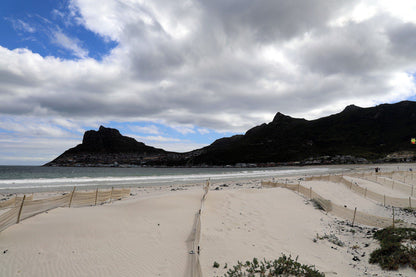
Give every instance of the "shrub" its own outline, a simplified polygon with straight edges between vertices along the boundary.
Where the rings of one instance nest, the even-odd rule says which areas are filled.
[[[402,242],[407,241],[412,243],[416,243],[416,229],[410,228],[395,228],[389,227],[375,232],[374,234],[374,238],[380,241],[380,248],[373,251],[370,255],[369,263],[378,263],[383,269],[390,270],[397,270],[400,266],[408,265],[416,270],[416,250],[414,247],[407,245],[403,245]]]
[[[215,268],[219,268],[220,264],[219,266],[219,262],[218,264],[215,260],[213,266]]]
[[[322,205],[318,200],[314,198],[315,199],[311,199],[311,201],[313,205],[315,208],[320,210],[325,211],[324,207]]]
[[[297,258],[293,260],[289,254],[289,256],[283,255],[276,260],[271,261],[264,260],[259,262],[257,258],[254,258],[253,261],[248,261],[244,264],[239,262],[234,266],[230,269],[227,272],[224,276],[227,277],[254,276],[266,277],[281,276],[289,276],[320,277],[324,277],[324,274],[315,269],[315,266],[304,265],[297,262]]]

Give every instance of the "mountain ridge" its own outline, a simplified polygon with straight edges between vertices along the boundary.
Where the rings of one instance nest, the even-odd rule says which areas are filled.
[[[389,161],[386,157],[402,156],[393,154],[402,151],[410,153],[407,159],[415,160],[416,145],[410,145],[410,139],[416,136],[416,102],[410,101],[404,101],[394,104],[383,104],[365,109],[351,104],[339,113],[312,120],[291,117],[278,112],[271,122],[262,124],[249,129],[245,134],[222,138],[218,139],[208,146],[185,153],[176,153],[148,146],[131,138],[122,136],[117,130],[101,126],[98,131],[87,131],[84,135],[83,143],[68,150],[47,165],[64,166],[76,165],[85,166],[95,166],[105,164],[120,164],[166,166],[217,166],[232,165],[244,163],[263,164],[307,163],[311,159],[315,160],[319,157],[326,157],[322,163],[342,163],[346,161],[352,163],[370,161]],[[104,132],[112,133],[114,145],[105,144],[103,139]],[[348,159],[342,158],[333,159],[333,157],[357,157]]]

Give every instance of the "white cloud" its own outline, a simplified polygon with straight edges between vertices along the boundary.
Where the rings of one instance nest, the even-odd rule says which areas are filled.
[[[208,129],[204,128],[198,128],[197,131],[202,135],[209,134],[210,132]]]
[[[53,32],[53,34],[52,41],[61,47],[70,51],[71,51],[73,55],[79,58],[87,58],[88,56],[88,50],[84,49],[81,45],[81,41],[77,40],[79,39],[69,37],[60,30],[57,30]]]
[[[183,135],[192,134],[196,133],[195,129],[194,131],[194,126],[180,125],[170,125],[171,128],[180,133]]]
[[[77,139],[57,138],[27,137],[22,136],[20,137],[13,134],[4,134],[0,132],[0,164],[5,165],[3,164],[21,165],[25,164],[30,165],[41,165],[57,157],[57,153],[61,153],[71,147],[75,146],[80,141]]]
[[[154,125],[151,125],[147,126],[129,126],[130,130],[134,131],[135,132],[149,134],[160,134],[160,131],[158,127]]]
[[[347,105],[369,106],[380,103],[404,100],[415,94],[414,78],[416,59],[416,7],[414,1],[378,1],[374,0],[338,1],[315,0],[307,1],[262,0],[255,2],[247,0],[213,1],[117,0],[90,1],[86,0],[71,0],[67,13],[55,15],[73,20],[71,24],[79,24],[106,39],[116,41],[118,45],[100,61],[92,60],[80,41],[59,30],[54,34],[55,42],[75,55],[78,60],[64,60],[53,57],[43,57],[26,49],[10,49],[0,46],[0,114],[11,117],[30,116],[41,125],[44,118],[61,118],[69,121],[50,121],[50,125],[78,131],[84,126],[95,126],[107,122],[160,122],[185,135],[205,135],[207,130],[242,133],[255,125],[270,121],[276,112],[312,119],[340,111]],[[145,134],[161,135],[157,127],[145,126],[135,130]]]
[[[135,138],[137,139],[135,140],[150,142],[183,142],[184,140],[179,139],[170,137],[158,136],[144,136],[130,135]],[[128,136],[130,136],[129,134]]]
[[[13,27],[16,31],[22,31],[30,33],[34,33],[37,31],[36,28],[28,23],[21,19],[16,19],[8,17],[5,18],[5,19],[11,22]]]
[[[1,125],[1,129],[7,130],[7,131],[16,133],[20,136],[43,137],[50,137],[63,138],[68,137],[69,133],[56,125],[51,124],[50,120],[44,120],[40,121],[37,119],[27,117],[21,118],[17,120],[16,119],[6,118],[0,117]]]
[[[154,147],[163,149],[167,151],[178,152],[185,152],[197,149],[206,146],[206,144],[198,143],[188,140],[179,139],[171,137],[157,136],[139,136],[132,134],[127,134],[127,136],[135,138],[136,140],[144,143],[149,146],[153,146]]]

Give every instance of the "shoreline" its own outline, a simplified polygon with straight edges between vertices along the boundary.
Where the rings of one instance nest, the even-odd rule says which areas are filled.
[[[132,188],[130,196],[122,200],[102,205],[72,208],[57,208],[32,217],[12,226],[0,233],[0,276],[112,276],[116,275],[131,276],[188,276],[190,252],[188,241],[194,227],[194,219],[200,207],[203,192],[203,183]],[[239,261],[258,259],[276,259],[283,253],[294,258],[299,257],[299,262],[312,265],[329,276],[412,276],[416,274],[413,269],[403,268],[398,271],[383,271],[376,265],[368,263],[369,254],[380,245],[371,237],[376,228],[358,224],[351,226],[350,218],[345,219],[315,208],[310,200],[294,191],[283,188],[266,188],[261,186],[262,178],[250,180],[212,181],[201,215],[200,253],[199,258],[203,276],[223,276],[225,272]],[[391,208],[379,205],[344,188],[340,197],[338,185],[320,181],[308,181],[316,190],[340,205],[354,205],[374,215],[388,216]],[[269,181],[296,183],[304,176],[282,176],[278,178],[270,177]],[[53,196],[62,192],[47,192],[34,195],[35,199]],[[406,221],[409,215],[398,212],[395,218]],[[381,170],[394,169],[389,165],[385,165]],[[220,263],[220,268],[213,268],[214,262]],[[388,188],[380,186],[380,191],[385,192]],[[372,184],[372,189],[377,190],[377,186]],[[361,180],[362,184],[369,182]]]
[[[155,173],[149,167],[142,175],[134,175],[133,169],[121,169],[120,173],[116,167],[116,172],[111,173],[99,172],[100,175],[89,176],[87,174],[74,176],[73,172],[66,170],[70,168],[65,167],[64,175],[57,177],[42,178],[43,175],[38,174],[37,178],[4,179],[0,179],[0,194],[21,193],[47,192],[54,191],[71,191],[74,186],[84,189],[96,189],[97,187],[101,189],[115,187],[125,187],[132,188],[140,186],[179,185],[188,184],[203,183],[208,179],[219,182],[242,181],[254,179],[265,179],[271,177],[277,178],[304,175],[311,175],[333,173],[354,170],[357,166],[340,166],[319,166],[264,168],[234,168],[217,171],[212,168],[204,168],[200,170],[182,171],[183,168],[169,168],[167,172],[159,167]],[[147,170],[151,170],[145,176]],[[130,172],[123,172],[127,170]],[[126,174],[125,176],[119,174]]]
[[[374,170],[374,164],[369,164],[359,165],[355,164],[353,165],[327,165],[288,167],[260,168],[241,168],[241,171],[232,171],[226,174],[207,172],[192,174],[176,175],[178,174],[154,175],[144,175],[108,176],[86,177],[78,176],[72,177],[25,179],[0,179],[0,196],[11,194],[27,194],[45,192],[71,192],[75,185],[79,190],[105,189],[118,188],[126,188],[179,185],[190,184],[200,184],[209,179],[213,182],[227,182],[238,181],[242,182],[247,180],[260,179],[266,180],[270,178],[289,178],[295,176],[313,176],[317,175],[369,171]],[[414,163],[401,163],[399,164],[381,164],[377,165],[382,171],[405,170],[416,166]],[[248,176],[254,172],[261,172],[260,176]],[[12,187],[14,183],[17,187]],[[241,175],[235,174],[241,172]],[[177,168],[179,170],[184,168]]]

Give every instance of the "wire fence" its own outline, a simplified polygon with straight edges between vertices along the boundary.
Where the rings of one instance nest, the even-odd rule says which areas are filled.
[[[11,198],[0,202],[0,210],[6,209],[8,208],[12,208],[17,206],[20,205],[23,199],[23,196],[19,196],[15,195],[15,196]],[[26,200],[32,200],[33,198],[33,194],[29,196],[26,196]]]
[[[410,196],[406,198],[392,197],[385,194],[381,194],[368,189],[368,188],[358,185],[358,183],[345,179],[345,177],[341,175],[329,175],[325,176],[314,176],[305,178],[305,181],[311,181],[315,180],[332,182],[341,183],[348,187],[352,191],[364,197],[375,201],[386,206],[390,206],[404,208],[409,208],[416,207],[416,200]],[[361,178],[363,177],[361,175],[350,174],[346,176]]]
[[[370,173],[361,173],[349,174],[348,176],[359,178],[377,183],[384,186],[401,192],[407,194],[412,197],[413,197],[416,192],[414,191],[414,187],[416,180],[413,176],[413,173],[403,172],[397,173],[376,173],[378,174]]]
[[[0,214],[0,232],[11,226],[20,222],[20,221],[40,213],[59,207],[77,207],[99,205],[126,197],[130,195],[130,189],[116,189],[112,188],[111,190],[79,191],[78,192],[74,186],[73,192],[53,197],[42,199],[33,200],[33,195],[29,196],[16,196],[10,199],[0,202],[0,209],[4,211],[4,212]]]
[[[316,193],[311,187],[306,187],[300,184],[291,184],[276,182],[270,182],[262,181],[261,184],[264,187],[269,187],[273,188],[277,187],[286,188],[299,193],[317,204],[325,211],[350,221],[353,226],[356,222],[363,225],[379,227],[383,228],[394,225],[407,226],[403,223],[395,222],[394,216],[394,212],[391,218],[382,217],[358,211],[357,208],[353,210],[341,205],[338,205]],[[327,176],[317,176],[309,177],[304,180],[308,181],[315,180],[337,182],[341,182],[352,187],[352,185],[340,175],[329,175]]]
[[[194,277],[202,277],[202,271],[199,258],[200,248],[199,244],[201,235],[201,214],[202,214],[209,189],[210,184],[209,179],[203,187],[204,193],[201,199],[200,209],[195,216],[194,225],[190,236],[187,241],[190,249],[189,255],[190,263],[190,267],[187,276]]]

